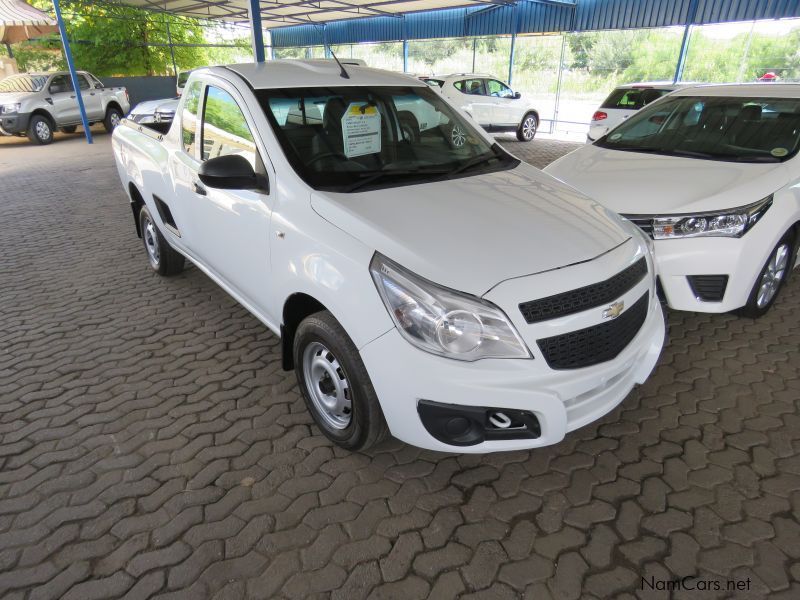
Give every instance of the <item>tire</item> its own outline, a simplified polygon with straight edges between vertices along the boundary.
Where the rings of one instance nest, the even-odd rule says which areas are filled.
[[[533,140],[536,134],[538,127],[538,117],[533,113],[527,113],[523,118],[516,132],[516,136],[519,141],[525,142],[529,142]]]
[[[66,126],[61,128],[61,131],[68,134],[72,134],[76,132],[78,126],[74,125],[70,125],[72,126]]]
[[[28,133],[28,138],[33,144],[42,145],[46,145],[52,143],[53,139],[53,127],[51,121],[42,115],[34,115],[29,122]]]
[[[754,284],[748,299],[747,304],[736,312],[741,316],[752,318],[758,318],[766,314],[774,303],[780,290],[791,272],[795,260],[794,235],[790,230],[783,236],[770,253]]]
[[[113,131],[123,118],[121,111],[117,108],[113,107],[108,107],[106,113],[103,123],[105,130],[110,133]]]
[[[293,348],[295,371],[306,405],[314,420],[325,436],[340,447],[353,451],[365,450],[377,444],[386,437],[388,430],[378,399],[357,349],[341,325],[327,310],[310,315],[301,322],[295,335]],[[326,408],[325,402],[336,403]]]
[[[147,207],[143,206],[140,211],[139,215],[140,229],[145,250],[151,268],[161,276],[170,276],[178,274],[183,270],[185,260],[183,256],[171,247],[158,229]]]
[[[420,138],[420,130],[418,122],[414,115],[407,112],[399,113],[399,123],[404,136],[409,142],[414,143],[418,142]]]

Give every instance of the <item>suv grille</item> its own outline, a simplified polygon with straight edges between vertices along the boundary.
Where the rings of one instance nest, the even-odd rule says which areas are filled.
[[[621,215],[626,219],[637,226],[647,235],[651,238],[653,238],[653,217],[644,217],[632,215]]]
[[[579,330],[543,339],[536,341],[551,369],[562,370],[586,367],[612,360],[632,341],[642,326],[646,318],[649,304],[649,292],[644,295],[626,311],[621,314],[617,319]]]
[[[614,301],[633,287],[647,274],[647,265],[645,257],[641,259],[616,275],[602,282],[580,288],[534,301],[521,303],[519,307],[527,323],[530,324],[576,313]]]

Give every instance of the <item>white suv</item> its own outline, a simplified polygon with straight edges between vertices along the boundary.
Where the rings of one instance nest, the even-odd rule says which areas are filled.
[[[539,111],[518,92],[514,92],[508,85],[490,75],[469,73],[461,73],[444,76],[422,77],[421,79],[432,86],[438,86],[443,94],[451,103],[465,111],[488,132],[505,132],[514,131],[520,141],[531,141],[535,136],[539,122]],[[458,136],[458,132],[454,132],[454,142]]]
[[[586,142],[590,143],[597,140],[645,106],[679,88],[683,84],[663,83],[636,83],[619,86],[615,88],[592,116]]]

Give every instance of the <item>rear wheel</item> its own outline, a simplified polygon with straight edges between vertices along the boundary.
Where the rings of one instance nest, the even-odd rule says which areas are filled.
[[[538,126],[538,119],[534,113],[527,113],[520,124],[516,134],[518,140],[526,142],[533,140],[536,134]]]
[[[380,442],[387,435],[387,428],[378,399],[357,348],[337,320],[327,310],[310,315],[300,323],[295,336],[293,349],[295,370],[306,405],[314,420],[325,436],[338,445],[349,450],[364,450]]]
[[[794,237],[791,231],[785,234],[772,251],[754,284],[746,305],[737,311],[742,317],[758,318],[767,313],[776,299],[779,291],[786,280],[793,266],[794,252]]]
[[[28,133],[28,137],[31,142],[38,145],[43,145],[50,144],[53,140],[53,130],[51,122],[45,117],[41,115],[34,115],[29,122]]]
[[[410,142],[418,142],[420,138],[420,129],[417,120],[413,114],[406,112],[399,113],[399,120],[400,126],[404,139]]]
[[[185,260],[183,256],[171,247],[158,229],[152,216],[146,206],[142,206],[139,215],[142,238],[150,266],[154,271],[163,276],[170,276],[180,273],[183,269]]]
[[[106,112],[106,115],[103,122],[105,128],[107,132],[111,132],[118,126],[122,119],[122,114],[120,110],[114,107],[109,107]]]
[[[452,126],[450,134],[450,138],[451,144],[454,148],[460,148],[464,146],[467,140],[467,136],[466,132],[462,126],[456,123]]]

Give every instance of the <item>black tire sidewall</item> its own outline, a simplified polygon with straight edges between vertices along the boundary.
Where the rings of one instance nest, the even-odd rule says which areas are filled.
[[[113,107],[109,107],[106,112],[106,115],[103,122],[105,128],[108,133],[113,132],[114,127],[111,122],[112,114],[117,114],[121,120],[122,118],[122,113],[117,109]]]
[[[40,145],[46,145],[52,143],[54,135],[53,126],[51,122],[46,118],[40,115],[34,115],[29,123],[28,134],[29,139],[33,142]],[[44,122],[48,125],[50,133],[49,138],[42,140],[36,132],[36,124],[39,122]]]
[[[519,141],[528,142],[533,140],[538,130],[539,119],[535,114],[530,112],[525,114],[518,128],[517,133],[517,137]],[[529,139],[525,139],[523,132],[523,128],[525,121],[529,118],[534,118],[534,135]]]
[[[294,339],[293,350],[295,369],[301,392],[307,407],[315,422],[325,436],[340,446],[350,450],[359,450],[371,444],[369,438],[375,437],[375,432],[369,429],[375,425],[377,416],[383,421],[383,414],[375,415],[374,410],[380,412],[375,393],[357,349],[344,330],[328,311],[323,311],[306,318],[299,326]],[[352,393],[351,402],[352,409],[350,425],[340,430],[329,427],[318,413],[313,401],[309,395],[303,367],[303,355],[306,347],[313,342],[319,342],[326,346],[335,356],[345,373]]]

